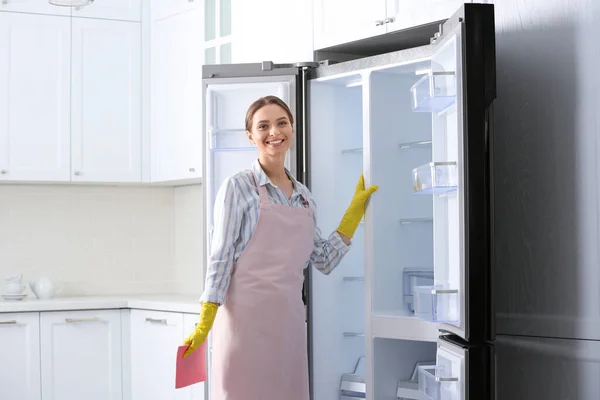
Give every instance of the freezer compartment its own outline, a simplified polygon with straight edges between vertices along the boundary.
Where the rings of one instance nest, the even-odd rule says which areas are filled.
[[[405,340],[374,338],[373,343],[373,350],[374,380],[373,399],[416,400],[428,400],[420,391],[418,385],[418,366],[435,365],[437,346],[435,342],[428,342],[412,340]]]
[[[456,191],[457,187],[457,164],[454,162],[432,162],[413,169],[413,180],[412,185],[413,191],[419,194],[446,194]]]
[[[243,129],[222,129],[220,130],[214,130],[210,132],[210,151],[214,152],[217,151],[250,151],[257,150],[256,146],[252,145],[246,135],[246,131]]]
[[[437,366],[421,366],[418,368],[419,372],[419,391],[427,396],[427,398],[433,400],[460,400],[455,396],[458,392],[458,384],[459,378],[452,375],[450,371],[444,366]]]
[[[456,99],[456,93],[455,76],[454,72],[440,71],[442,72],[430,72],[427,73],[411,87],[412,109],[415,112],[438,112],[443,111],[455,103]]]
[[[433,322],[443,322],[447,323],[459,321],[459,291],[455,289],[448,289],[441,285],[436,285],[432,286],[420,286],[413,289],[415,294],[414,301],[414,305],[415,315],[422,319]]]

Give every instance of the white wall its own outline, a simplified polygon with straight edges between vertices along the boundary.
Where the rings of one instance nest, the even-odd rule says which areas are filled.
[[[35,185],[0,185],[0,278],[14,272],[21,272],[29,280],[44,274],[65,285],[61,295],[171,293],[200,294],[202,286],[202,266],[201,189],[200,185],[178,188],[153,188]]]

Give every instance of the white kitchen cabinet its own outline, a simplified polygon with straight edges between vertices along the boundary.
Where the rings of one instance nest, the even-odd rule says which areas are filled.
[[[374,36],[447,19],[464,3],[470,3],[470,0],[355,0],[351,6],[342,0],[314,0],[314,49],[320,49]]]
[[[202,162],[202,78],[201,74],[203,54],[203,49],[199,42],[202,35],[202,12],[199,4],[192,8],[189,2],[174,4],[169,7],[164,0],[152,2],[151,14],[152,18],[150,49],[150,83],[151,89],[150,104],[151,154],[151,179],[155,182],[201,178]]]
[[[141,21],[142,9],[142,0],[95,0],[92,4],[81,7],[72,7],[72,17],[82,17],[117,20],[132,21]]]
[[[54,15],[69,16],[71,15],[71,8],[52,5],[46,0],[4,0],[0,2],[0,12],[4,11],[13,12],[28,13]]]
[[[71,157],[72,181],[97,182],[140,182],[142,174],[141,85],[141,28],[139,23],[83,18],[72,18],[72,46]]]
[[[387,20],[386,28],[387,32],[391,32],[437,21],[445,20],[454,14],[459,9],[462,4],[472,2],[469,0],[413,0],[409,1],[403,0],[387,0],[386,16]]]
[[[232,19],[231,24],[233,36],[232,47],[232,63],[247,63],[267,61],[272,61],[276,63],[288,63],[308,61],[313,61],[313,31],[311,27],[313,18],[313,9],[311,1],[283,0],[262,0],[258,2],[243,0],[231,0],[231,11]],[[321,7],[328,12],[333,8],[338,12],[348,13],[357,18],[362,18],[361,14],[357,15],[352,12],[354,8],[339,0],[321,0]],[[352,25],[347,32],[353,32]],[[325,27],[330,28],[334,34],[333,27]],[[360,2],[366,4],[366,0]]]
[[[41,400],[40,370],[39,312],[27,312],[25,313],[10,313],[0,314],[0,397],[4,399]]]
[[[184,394],[175,389],[175,364],[177,347],[182,343],[183,321],[183,315],[179,313],[139,310],[131,310],[130,331],[131,382],[132,400],[144,400],[153,398],[160,399],[179,399]]]
[[[41,370],[42,400],[122,400],[121,323],[120,310],[92,310],[90,311],[44,312],[40,316]]]
[[[0,181],[68,181],[70,177],[70,72],[71,52],[70,45],[71,25],[70,18],[22,13],[0,12]]]

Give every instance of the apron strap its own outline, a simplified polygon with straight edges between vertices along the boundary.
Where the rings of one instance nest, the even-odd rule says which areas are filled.
[[[267,190],[265,185],[260,186],[258,185],[258,181],[255,173],[254,172],[252,173],[255,184],[257,186],[259,194],[261,204],[270,204],[270,201],[268,195]]]

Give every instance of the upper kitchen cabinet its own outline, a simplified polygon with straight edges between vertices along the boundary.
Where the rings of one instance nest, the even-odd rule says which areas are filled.
[[[343,0],[314,0],[314,46],[316,50],[383,34],[444,20],[450,17],[461,4],[472,2],[468,0],[362,0],[354,2],[351,8]]]
[[[151,164],[151,179],[155,182],[180,181],[200,178],[202,167],[202,133],[201,117],[202,104],[201,69],[204,50],[202,44],[202,9],[199,1],[191,2],[187,0],[153,0],[151,8],[151,28],[149,60],[150,70],[150,96]]]
[[[71,83],[72,87],[71,118],[72,128],[71,132],[72,180],[90,182],[138,182],[142,181],[141,142],[141,29],[139,24],[129,22],[82,18],[72,18],[72,66]]]
[[[52,15],[67,16],[71,15],[71,7],[63,7],[50,4],[47,0],[0,0],[0,11],[28,13]]]
[[[233,34],[233,63],[247,63],[267,61],[272,61],[276,63],[287,63],[309,61],[313,61],[312,14],[312,1],[283,0],[262,0],[258,2],[243,0],[220,0],[221,4],[230,2],[232,21],[230,27]],[[321,0],[328,12],[332,8],[329,3],[340,3],[339,7],[332,7],[341,10],[352,10],[353,8],[338,0]],[[352,32],[352,25],[348,31]],[[336,31],[331,26],[332,32]],[[362,17],[359,13],[357,17]]]
[[[314,0],[313,4],[314,26],[314,46],[315,50],[386,33],[386,0],[354,0],[351,5],[345,0]]]
[[[72,17],[84,17],[115,20],[134,21],[138,22],[141,21],[142,9],[142,0],[95,0],[90,5],[79,7],[72,7]]]
[[[70,104],[71,22],[68,17],[60,17],[22,13],[0,12],[0,181],[70,181]]]

